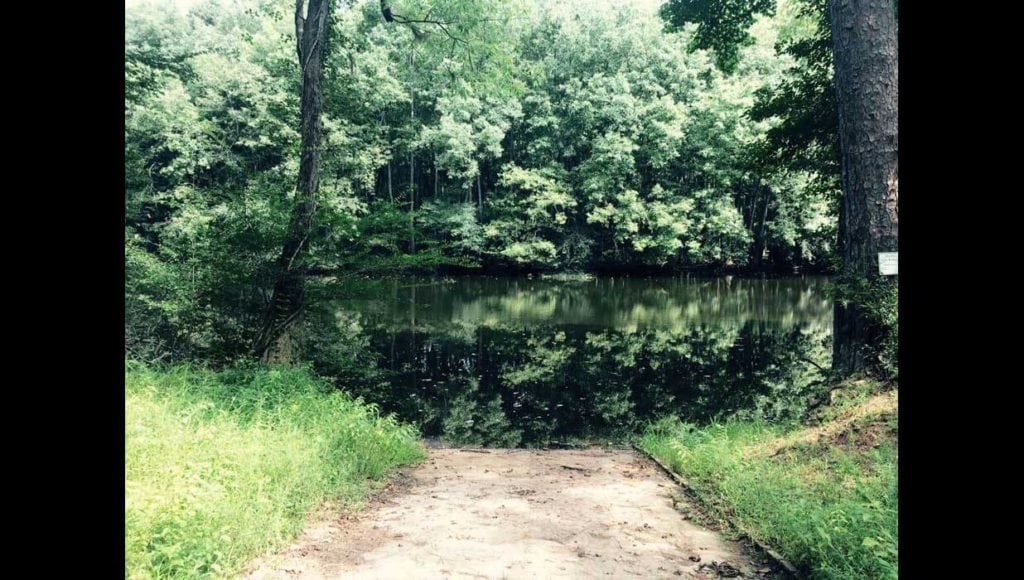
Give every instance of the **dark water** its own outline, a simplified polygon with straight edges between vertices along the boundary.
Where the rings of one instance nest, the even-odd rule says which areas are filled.
[[[731,416],[789,418],[796,416],[821,384],[820,367],[828,367],[832,306],[824,294],[825,278],[761,279],[720,278],[602,279],[578,282],[556,282],[536,279],[478,277],[447,279],[413,279],[334,287],[317,310],[321,327],[312,342],[320,368],[342,378],[343,387],[421,427],[424,434],[454,445],[533,446],[571,442],[620,440],[641,429],[646,422],[669,414],[698,423]]]

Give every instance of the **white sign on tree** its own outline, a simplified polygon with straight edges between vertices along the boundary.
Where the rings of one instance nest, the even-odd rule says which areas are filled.
[[[880,252],[878,255],[878,259],[879,273],[884,276],[893,276],[898,275],[898,252]]]

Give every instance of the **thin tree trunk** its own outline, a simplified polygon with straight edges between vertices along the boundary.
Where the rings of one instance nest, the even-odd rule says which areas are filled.
[[[410,141],[409,161],[410,167],[410,180],[409,184],[410,190],[409,196],[410,200],[409,219],[410,245],[410,253],[415,253],[415,240],[414,217],[415,204],[414,159],[414,147]],[[414,107],[415,93],[411,89],[410,100],[410,129],[412,129],[415,121],[415,111]],[[409,58],[410,71],[413,70],[414,60],[414,51],[411,50]]]
[[[764,192],[764,204],[758,237],[757,263],[758,267],[763,267],[764,253],[766,246],[766,225],[770,200],[771,188],[766,186],[762,185]]]
[[[749,212],[749,219],[751,232],[753,232],[756,209],[756,204],[758,196],[757,187],[761,184],[758,181],[758,186],[755,186],[755,188],[751,195],[751,198]]]
[[[321,85],[323,74],[323,57],[329,31],[327,24],[330,0],[308,0],[308,12],[303,16],[306,0],[296,0],[295,18],[298,59],[302,71],[301,120],[301,153],[296,198],[283,248],[276,264],[276,278],[270,302],[264,317],[264,323],[254,343],[254,353],[267,362],[289,362],[298,356],[299,339],[298,331],[301,327],[305,285],[304,261],[317,207],[317,194],[319,187],[320,145],[322,129],[321,114],[322,110]]]
[[[844,192],[840,214],[840,242],[844,277],[852,280],[878,277],[877,253],[897,250],[898,245],[898,109],[898,85],[896,17],[894,0],[829,0],[829,15],[832,31],[843,185]],[[877,341],[879,329],[869,322],[861,305],[850,303],[845,306],[837,301],[834,314],[833,368],[841,377],[868,369],[867,348]]]
[[[394,205],[394,199],[392,187],[392,156],[391,149],[393,144],[391,140],[390,129],[384,125],[385,121],[385,116],[383,110],[381,113],[381,126],[385,128],[385,132],[387,137],[389,153],[388,151],[387,176],[387,189],[390,201]]]
[[[478,172],[477,180],[478,198],[478,211],[480,216],[482,217],[483,209],[482,184],[481,186],[481,174],[482,173]]]

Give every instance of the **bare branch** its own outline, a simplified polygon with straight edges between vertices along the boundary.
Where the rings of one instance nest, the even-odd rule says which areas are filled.
[[[460,42],[469,45],[468,41],[453,34],[448,27],[456,23],[455,22],[433,19],[431,19],[429,10],[424,18],[420,19],[410,18],[394,13],[387,0],[381,0],[381,9],[384,19],[388,22],[395,22],[406,25],[413,31],[414,36],[418,39],[424,37],[427,33],[415,25],[420,24],[426,24],[433,25],[440,29],[448,38],[454,42]]]
[[[825,369],[820,365],[814,361],[808,358],[804,357],[798,357],[798,359],[804,362],[807,362],[811,364],[817,368],[822,372],[829,372]]]

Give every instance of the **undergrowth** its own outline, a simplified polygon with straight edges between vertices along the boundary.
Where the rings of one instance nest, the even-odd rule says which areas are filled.
[[[126,578],[191,578],[224,577],[237,572],[251,559],[283,545],[297,534],[312,511],[327,499],[355,504],[395,467],[421,459],[424,455],[416,430],[379,415],[377,409],[332,388],[303,368],[266,368],[245,364],[219,372],[183,365],[155,369],[130,361],[126,367],[125,432],[125,572]]]

